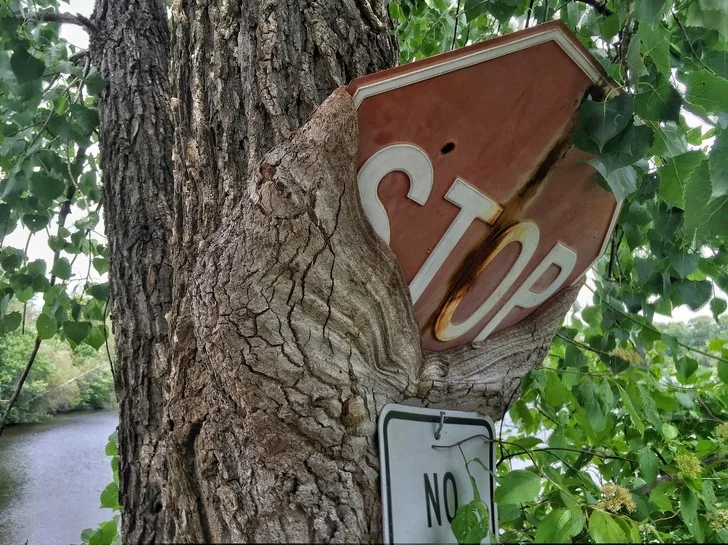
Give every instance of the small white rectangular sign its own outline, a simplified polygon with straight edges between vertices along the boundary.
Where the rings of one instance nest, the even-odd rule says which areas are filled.
[[[473,477],[481,498],[488,508],[490,532],[497,537],[497,511],[493,501],[495,460],[494,433],[493,423],[489,418],[478,413],[414,407],[388,403],[380,413],[378,424],[384,543],[458,543],[450,526],[458,507],[473,501],[474,494],[469,475]]]

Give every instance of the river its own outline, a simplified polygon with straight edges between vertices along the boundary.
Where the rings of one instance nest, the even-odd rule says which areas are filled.
[[[108,437],[115,429],[118,419],[116,411],[100,411],[57,416],[42,424],[10,427],[5,430],[0,438],[0,544],[13,545],[45,545],[80,543],[80,532],[86,528],[96,528],[99,523],[112,518],[112,510],[100,508],[99,495],[112,479],[110,459],[103,453]]]

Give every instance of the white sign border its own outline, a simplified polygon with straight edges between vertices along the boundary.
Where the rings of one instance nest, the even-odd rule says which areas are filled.
[[[382,536],[384,544],[393,544],[393,524],[391,518],[391,496],[388,458],[387,425],[390,420],[399,417],[404,420],[431,422],[436,427],[441,421],[441,411],[445,412],[444,421],[444,426],[450,424],[469,425],[485,427],[491,440],[489,444],[489,454],[490,466],[495,472],[495,428],[492,419],[485,415],[475,412],[468,412],[435,408],[426,408],[392,403],[388,403],[382,409],[378,418],[378,434],[380,469],[380,490],[382,501]],[[491,532],[498,541],[497,506],[494,501],[495,481],[493,474],[490,474],[490,506]]]

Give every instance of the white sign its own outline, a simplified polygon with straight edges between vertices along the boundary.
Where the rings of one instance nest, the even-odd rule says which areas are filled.
[[[383,542],[388,544],[403,543],[458,543],[449,525],[456,514],[457,508],[472,501],[474,496],[468,471],[475,480],[478,491],[490,514],[490,531],[497,537],[497,512],[493,502],[494,478],[483,466],[493,473],[495,466],[494,428],[491,419],[477,413],[413,407],[388,403],[379,416],[379,444],[383,523]]]

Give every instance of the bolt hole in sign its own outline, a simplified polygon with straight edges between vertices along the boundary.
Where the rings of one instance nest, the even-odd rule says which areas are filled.
[[[378,420],[383,524],[383,542],[388,544],[401,543],[459,543],[451,524],[459,507],[471,507],[480,523],[477,528],[456,522],[455,529],[462,534],[483,543],[496,543],[498,534],[496,506],[493,501],[495,457],[493,422],[488,418],[476,413],[423,408],[388,403],[383,409]],[[476,488],[479,500],[474,496]]]
[[[581,100],[592,86],[611,86],[599,65],[563,24],[558,20],[455,51],[353,80],[347,88],[355,100],[359,124],[358,186],[363,209],[378,235],[391,247],[397,257],[409,287],[425,350],[440,351],[484,339],[522,320],[558,292],[575,283],[603,253],[622,204],[594,180],[595,169],[585,162],[593,156],[574,147],[570,140]]]

